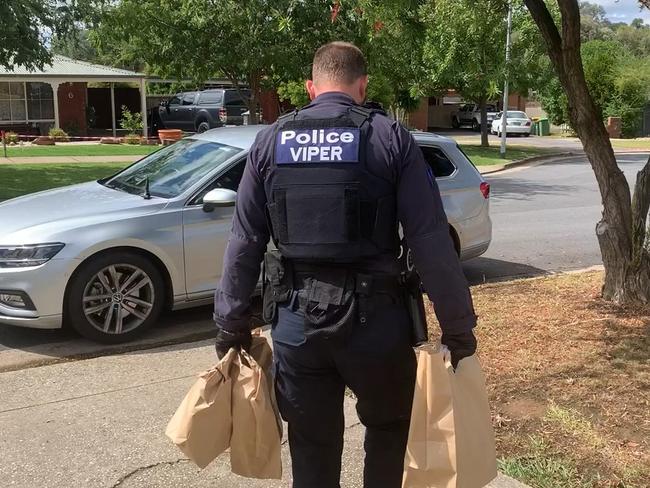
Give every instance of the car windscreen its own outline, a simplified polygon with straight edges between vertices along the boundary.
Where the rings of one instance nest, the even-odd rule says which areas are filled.
[[[136,194],[144,194],[148,178],[150,195],[166,198],[176,197],[187,190],[217,167],[243,150],[239,148],[208,141],[191,139],[182,139],[174,144],[155,152],[125,169],[116,175],[100,181],[104,186]]]

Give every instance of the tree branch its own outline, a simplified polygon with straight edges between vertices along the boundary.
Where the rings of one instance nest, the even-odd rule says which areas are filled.
[[[646,223],[648,219],[648,214],[650,210],[650,157],[642,170],[637,173],[636,183],[634,193],[632,200],[632,223],[633,229],[632,233],[633,243],[633,261],[638,263],[637,259],[643,254],[646,235]]]
[[[560,10],[562,19],[562,39],[565,48],[572,49],[579,49],[580,43],[580,15],[579,6],[577,0],[558,0]]]
[[[552,16],[543,0],[525,0],[525,4],[548,45],[547,50],[551,59],[558,70],[563,69],[561,57],[562,43],[562,39]]]

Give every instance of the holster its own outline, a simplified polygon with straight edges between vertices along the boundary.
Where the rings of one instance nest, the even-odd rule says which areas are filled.
[[[274,322],[277,312],[277,304],[289,300],[293,289],[292,273],[285,265],[284,260],[278,250],[269,251],[264,255],[262,285],[263,309],[263,318],[265,322],[270,323]]]
[[[413,270],[409,272],[402,273],[402,279],[404,298],[411,323],[412,333],[412,346],[417,347],[428,342],[428,325],[427,325],[423,294],[421,287],[421,281],[419,275]]]

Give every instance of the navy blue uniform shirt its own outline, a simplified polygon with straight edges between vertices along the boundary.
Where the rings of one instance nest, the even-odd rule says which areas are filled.
[[[477,324],[470,292],[451,238],[438,187],[418,146],[409,131],[396,121],[380,114],[374,114],[371,119],[371,130],[367,141],[366,160],[370,171],[395,183],[397,198],[397,214],[412,252],[415,264],[443,331],[451,334],[470,330]],[[261,263],[270,238],[265,210],[267,201],[264,183],[264,176],[272,158],[275,124],[259,132],[251,148],[238,192],[231,233],[224,257],[222,278],[215,294],[215,321],[219,327],[233,331],[250,327],[251,299],[259,279]],[[300,111],[301,115],[317,118],[337,117],[355,103],[352,98],[341,92],[329,92],[320,95]],[[399,275],[399,267],[396,256],[387,254],[359,265],[361,269],[377,273]]]

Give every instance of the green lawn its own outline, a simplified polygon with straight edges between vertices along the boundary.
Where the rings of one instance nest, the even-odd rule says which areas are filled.
[[[467,145],[461,144],[461,148],[476,166],[482,166],[502,164],[530,157],[548,153],[548,150],[532,147],[517,146],[515,147],[507,147],[505,160],[500,157],[500,150],[499,146],[492,146],[485,148],[478,145]]]
[[[610,139],[612,145],[614,149],[629,149],[650,150],[650,138],[640,138],[638,139]]]
[[[98,179],[109,175],[131,163],[86,163],[48,164],[22,164],[0,165],[0,201],[38,191]],[[475,145],[462,145],[463,150],[477,166],[500,164],[533,156],[543,154],[544,150],[536,148],[527,148],[519,147],[507,150],[507,158],[501,160],[498,147],[483,148]],[[52,148],[44,147],[35,147],[24,150],[75,150],[79,148],[96,151],[92,155],[118,154],[116,152],[106,153],[99,152],[106,150],[112,151],[119,150],[146,150],[150,151],[156,148],[149,146],[98,146],[56,147]],[[119,154],[142,154],[124,152]],[[84,155],[91,155],[87,151]],[[74,155],[83,155],[78,153]]]
[[[7,156],[12,157],[60,156],[106,156],[129,155],[145,155],[157,150],[160,146],[125,145],[93,144],[72,144],[60,143],[54,146],[34,146],[30,145],[20,146],[11,146],[7,147]],[[0,146],[0,158],[4,155]]]
[[[128,165],[129,163],[77,163],[73,164],[32,164],[0,165],[0,201],[35,192],[57,187],[95,180],[112,174]]]

